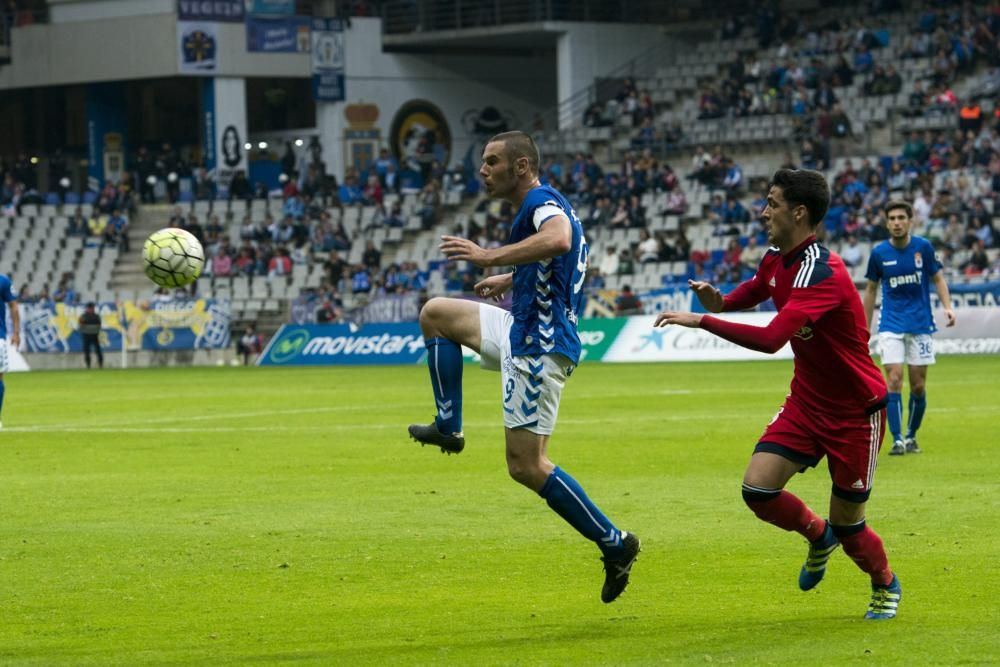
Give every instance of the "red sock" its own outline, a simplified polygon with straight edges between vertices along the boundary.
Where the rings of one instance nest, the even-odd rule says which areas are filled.
[[[861,570],[870,575],[873,583],[884,587],[891,583],[893,575],[888,563],[882,540],[873,530],[866,526],[862,530],[850,535],[838,536],[845,552],[858,566]],[[835,532],[840,527],[834,527]]]
[[[747,504],[757,517],[782,529],[799,533],[811,541],[819,539],[825,530],[826,522],[814,512],[798,497],[784,490],[766,493],[759,490],[749,493],[744,487],[744,497]],[[768,499],[763,499],[767,496],[772,496]]]

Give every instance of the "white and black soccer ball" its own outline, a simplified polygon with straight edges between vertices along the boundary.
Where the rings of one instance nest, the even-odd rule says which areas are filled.
[[[154,283],[162,287],[183,287],[191,284],[200,276],[205,263],[204,250],[195,236],[185,230],[177,228],[165,228],[151,234],[144,243],[143,250],[144,272]]]

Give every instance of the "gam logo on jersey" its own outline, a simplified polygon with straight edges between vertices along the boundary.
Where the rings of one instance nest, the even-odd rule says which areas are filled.
[[[811,340],[815,336],[812,328],[807,326],[803,326],[794,334],[796,338],[805,341]]]
[[[922,256],[920,252],[916,252],[914,255],[914,264],[917,269],[923,268],[923,261]]]

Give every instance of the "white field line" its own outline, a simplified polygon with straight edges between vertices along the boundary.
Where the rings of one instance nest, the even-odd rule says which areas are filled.
[[[219,421],[230,419],[247,419],[341,412],[362,413],[381,409],[381,404],[373,404],[369,406],[347,405],[277,410],[266,410],[231,413],[217,413],[205,415],[175,415],[167,417],[145,418],[137,420],[99,423],[67,423],[33,426],[9,427],[3,430],[24,432],[43,431],[60,432],[76,430],[96,430],[100,432],[124,432],[128,431],[147,432],[154,430],[167,430],[163,428],[143,428],[159,424],[168,424],[180,422]],[[639,396],[639,393],[601,393],[576,395],[576,399],[597,398],[609,398]],[[428,408],[426,402],[395,403],[395,408]],[[464,405],[485,405],[496,403],[495,399],[465,399]],[[655,393],[672,394],[691,394],[691,390],[666,390]],[[200,430],[196,428],[174,427],[181,429],[169,432],[188,432]],[[228,430],[254,430],[251,426]],[[272,426],[263,430],[275,430]]]
[[[333,422],[322,425],[298,426],[291,424],[280,424],[265,426],[153,426],[154,422],[178,422],[177,417],[167,420],[151,420],[135,424],[82,425],[66,424],[15,427],[5,427],[2,432],[27,433],[268,433],[310,432],[321,433],[352,431],[369,431],[398,430],[405,435],[405,423],[377,423],[369,422],[353,423]],[[606,425],[666,422],[683,422],[700,421],[717,423],[729,420],[743,420],[743,415],[726,415],[716,412],[682,412],[673,414],[623,415],[617,416],[611,413],[603,417],[589,418],[566,418],[559,420],[559,424],[566,426]],[[234,413],[211,415],[186,418],[190,421],[223,421],[235,418],[269,417],[330,412],[360,411],[358,408],[338,407]],[[930,413],[955,413],[1000,414],[1000,406],[967,406],[963,408],[949,408],[929,409]],[[500,427],[500,418],[494,421],[465,422],[464,426],[484,429]],[[762,425],[768,415],[761,413],[760,417]]]
[[[291,424],[267,426],[225,426],[219,427],[207,426],[151,426],[149,422],[134,425],[80,425],[64,424],[17,427],[5,427],[2,432],[41,433],[210,433],[233,432],[320,432],[389,430],[398,429],[405,434],[406,423],[354,423],[332,422],[326,425],[298,426]],[[719,415],[712,413],[693,414],[693,413],[669,415],[646,415],[631,417],[614,417],[610,415],[606,418],[578,419],[567,418],[558,421],[561,425],[631,424],[640,422],[718,420]],[[489,428],[500,428],[502,421],[498,415],[497,421],[465,422],[464,427]],[[223,421],[236,415],[214,415],[212,418]],[[271,413],[253,413],[257,416],[287,414],[278,411]]]

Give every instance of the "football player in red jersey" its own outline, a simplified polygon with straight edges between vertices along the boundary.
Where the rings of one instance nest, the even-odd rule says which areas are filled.
[[[706,310],[712,313],[749,309],[771,297],[779,313],[766,327],[756,327],[696,313],[662,312],[654,326],[677,325],[702,329],[750,349],[774,353],[790,342],[796,360],[788,398],[758,441],[743,480],[743,499],[758,517],[785,530],[798,532],[810,541],[809,555],[799,574],[799,588],[809,591],[822,580],[829,557],[839,545],[872,580],[872,596],[865,619],[893,619],[902,593],[899,581],[889,566],[881,539],[865,522],[865,511],[885,424],[887,386],[869,353],[867,324],[861,299],[840,257],[818,243],[814,231],[824,218],[831,195],[824,176],[817,171],[780,169],[773,177],[762,216],[771,246],[754,276],[725,295],[707,282],[691,281],[690,286]],[[833,482],[828,522],[783,488],[795,473],[817,465],[825,455]]]

